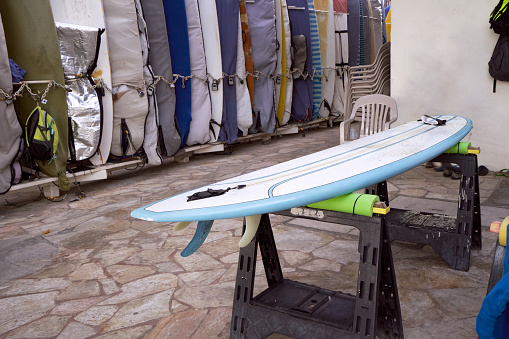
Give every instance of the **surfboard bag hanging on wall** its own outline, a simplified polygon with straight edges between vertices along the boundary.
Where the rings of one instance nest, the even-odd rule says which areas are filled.
[[[489,20],[490,26],[494,31],[495,33],[500,34],[500,36],[495,47],[491,58],[488,64],[489,66],[489,73],[494,78],[493,87],[493,92],[496,92],[496,80],[509,81],[509,0],[500,0],[492,12]]]
[[[277,52],[274,1],[266,0],[246,3],[251,38],[254,68],[255,73],[259,72],[266,75],[274,74],[277,62]],[[276,124],[275,87],[275,80],[261,75],[255,80],[253,125],[249,128],[249,133],[255,133],[259,132],[270,133],[274,132]]]
[[[113,132],[110,156],[115,159],[127,159],[133,157],[146,158],[143,150],[145,134],[145,123],[149,110],[149,104],[146,85],[144,77],[144,63],[141,45],[139,20],[134,0],[109,0],[103,2],[110,55],[110,61],[112,78],[113,104]]]
[[[0,11],[5,32],[6,43],[9,56],[26,71],[25,81],[45,81],[41,84],[30,84],[31,91],[43,93],[48,85],[46,81],[53,80],[60,84],[65,84],[58,39],[50,2],[49,0],[32,1],[28,0],[1,0],[0,5]],[[44,162],[37,160],[38,169],[45,174],[52,177],[58,177],[60,191],[66,191],[70,189],[69,179],[66,175],[66,169],[68,149],[68,112],[66,100],[66,91],[60,87],[52,86],[45,95],[38,98],[40,107],[50,113],[54,120],[59,132],[59,141],[56,150],[56,160]],[[21,125],[25,124],[29,115],[37,105],[32,96],[16,98],[16,112]],[[27,25],[27,18],[31,19]]]
[[[101,140],[102,128],[102,93],[96,91],[92,74],[97,65],[97,59],[101,41],[101,35],[105,29],[59,23],[56,23],[62,62],[66,85],[71,89],[67,93],[67,97],[69,129],[69,151],[68,160],[74,163],[88,159],[96,153]]]
[[[163,3],[159,0],[142,0],[143,15],[147,26],[148,39],[150,47],[150,64],[154,74],[159,75],[168,80],[172,80],[173,76],[168,39],[166,28],[166,22]],[[171,156],[177,152],[180,147],[181,138],[175,124],[175,105],[176,101],[175,90],[166,82],[160,81],[157,85],[155,90],[157,101],[158,130],[159,136],[160,150],[163,156]]]
[[[162,158],[158,127],[159,123],[159,113],[158,111],[156,94],[152,87],[155,82],[155,77],[151,65],[151,54],[146,21],[145,20],[142,6],[140,0],[135,0],[134,2],[136,11],[142,55],[143,69],[143,76],[145,84],[147,101],[148,101],[148,110],[145,121],[144,128],[143,150],[150,165],[158,165],[162,164]]]
[[[291,40],[294,57],[291,70],[293,75],[293,93],[291,115],[294,121],[307,121],[311,118],[311,114],[313,102],[313,84],[309,73],[312,69],[311,40],[308,5],[306,0],[287,0],[289,18],[292,25],[291,32],[292,36]]]
[[[13,101],[0,100],[0,119],[2,122],[0,125],[0,194],[6,193],[10,188],[12,184],[19,182],[21,175],[21,168],[18,162],[23,149],[23,142],[21,138],[22,129],[16,115]],[[12,96],[13,89],[11,73],[5,38],[2,21],[0,16],[0,89]]]

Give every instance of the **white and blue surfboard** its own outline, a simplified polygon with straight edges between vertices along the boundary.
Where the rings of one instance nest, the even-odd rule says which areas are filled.
[[[204,221],[258,215],[310,204],[346,194],[393,177],[400,174],[436,157],[463,139],[472,128],[472,121],[461,116],[445,115],[439,119],[446,119],[446,125],[428,125],[418,121],[410,122],[392,129],[257,171],[185,192],[134,210],[131,215],[136,218],[152,221],[169,222]],[[209,190],[227,190],[223,194],[203,199],[188,201],[188,196]]]

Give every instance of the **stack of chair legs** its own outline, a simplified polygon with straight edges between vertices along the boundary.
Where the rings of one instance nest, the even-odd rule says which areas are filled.
[[[347,82],[345,94],[345,112],[350,112],[357,99],[364,96],[372,94],[379,94],[390,95],[390,42],[383,45],[378,52],[374,62],[368,65],[353,66],[347,68]]]

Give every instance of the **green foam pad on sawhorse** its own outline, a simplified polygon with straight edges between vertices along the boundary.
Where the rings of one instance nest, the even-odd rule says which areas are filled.
[[[469,148],[471,145],[471,143],[469,142],[459,142],[459,143],[455,145],[443,153],[454,154],[468,154]]]
[[[307,207],[321,209],[329,210],[347,213],[351,213],[359,215],[367,216],[371,217],[373,214],[373,210],[374,204],[380,200],[379,196],[375,195],[364,194],[356,193],[352,193],[333,198],[323,201],[307,205]]]

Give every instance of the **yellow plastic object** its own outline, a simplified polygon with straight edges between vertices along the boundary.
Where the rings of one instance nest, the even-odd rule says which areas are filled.
[[[500,245],[506,246],[507,234],[507,227],[509,223],[509,217],[506,217],[503,221],[500,227],[499,234],[499,241]]]
[[[376,207],[376,203],[375,206],[373,208],[373,213],[382,214],[388,214],[390,210],[390,207],[385,206],[381,207]]]
[[[355,214],[367,216],[372,217],[374,210],[374,206],[376,202],[380,201],[379,197],[375,195],[364,194],[354,193],[350,193],[345,195],[319,202],[308,205],[306,206],[313,208],[329,210]],[[374,213],[380,213],[379,211]]]
[[[480,154],[480,147],[469,147],[468,152],[468,154]]]

